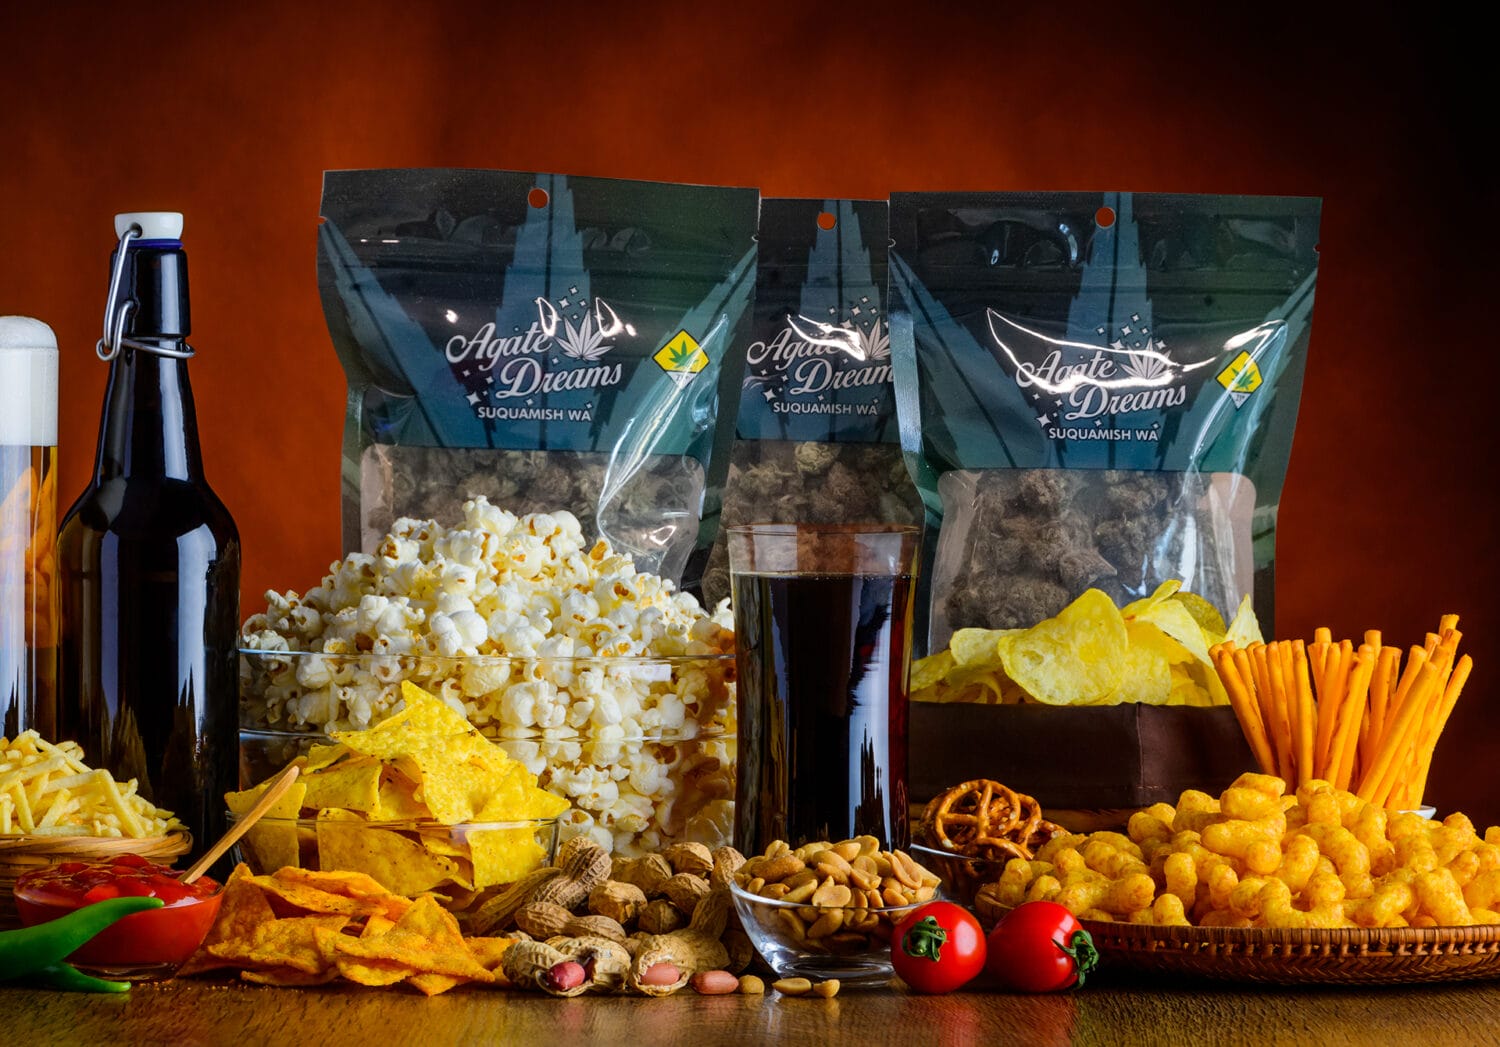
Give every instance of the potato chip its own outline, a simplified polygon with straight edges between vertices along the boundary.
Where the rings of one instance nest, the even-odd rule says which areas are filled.
[[[968,668],[998,668],[1002,665],[997,646],[999,640],[1005,636],[1021,632],[1017,629],[994,630],[975,628],[964,628],[954,632],[950,640],[950,649],[957,665]]]
[[[1119,685],[1124,669],[1128,639],[1122,615],[1111,599],[1099,589],[1089,589],[1056,615],[1025,631],[999,639],[999,650],[1006,674],[1040,702],[1057,705],[1087,704],[1105,697]]]
[[[1105,704],[1132,702],[1156,705],[1166,704],[1171,696],[1172,676],[1167,645],[1182,649],[1153,625],[1136,620],[1124,623],[1130,641],[1125,652],[1123,673],[1117,686],[1105,699]]]
[[[1150,596],[1133,601],[1121,608],[1122,616],[1127,619],[1135,618],[1145,611],[1175,596],[1180,591],[1182,583],[1176,579],[1171,579],[1159,584]]]
[[[1251,602],[1251,597],[1247,594],[1242,600],[1225,632],[1225,642],[1233,643],[1240,648],[1246,648],[1255,643],[1264,643],[1264,639]]]
[[[956,664],[956,660],[951,650],[946,649],[933,655],[920,659],[912,665],[909,680],[909,689],[912,693],[936,686]]]
[[[373,827],[357,814],[333,809],[318,812],[317,827],[319,862],[321,866],[338,869],[362,869],[394,893],[410,896],[423,893],[453,878],[459,871],[453,859],[432,854],[420,844],[394,830]]]
[[[1202,664],[1211,666],[1212,662],[1202,630],[1185,605],[1173,600],[1163,600],[1144,610],[1135,617],[1137,621],[1149,622],[1185,648]]]
[[[1209,646],[1222,641],[1227,629],[1224,619],[1216,607],[1205,598],[1193,592],[1182,590],[1173,594],[1171,598],[1185,607],[1200,627]]]

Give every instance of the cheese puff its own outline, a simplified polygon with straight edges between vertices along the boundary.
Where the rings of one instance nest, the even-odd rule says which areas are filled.
[[[1083,834],[1063,833],[1051,839],[1034,852],[1033,858],[1040,861],[1055,861],[1056,854],[1065,849],[1076,849],[1086,841],[1087,837]]]
[[[1272,814],[1282,814],[1279,794],[1270,794],[1251,788],[1232,786],[1224,791],[1221,797],[1221,811],[1230,818],[1254,821]]]
[[[1115,918],[1114,914],[1098,908],[1084,910],[1083,912],[1075,914],[1079,920],[1088,920],[1098,922],[1115,922]]]
[[[1269,840],[1261,840],[1253,843],[1247,848],[1244,858],[1246,871],[1254,874],[1263,875],[1273,874],[1280,866],[1283,856],[1283,850],[1280,842]]]
[[[1369,928],[1395,926],[1398,919],[1404,924],[1403,913],[1416,904],[1415,894],[1410,885],[1398,880],[1380,883],[1369,898],[1346,902],[1345,909],[1346,916],[1357,925]]]
[[[1342,825],[1342,811],[1337,797],[1331,792],[1321,792],[1315,794],[1302,806],[1305,812],[1305,824],[1325,824]]]
[[[1457,882],[1446,868],[1440,868],[1434,871],[1417,875],[1415,886],[1422,912],[1434,918],[1439,926],[1467,926],[1473,923],[1472,915]]]
[[[1156,818],[1175,832],[1176,808],[1167,803],[1159,802],[1145,809],[1144,813]]]
[[[1453,812],[1442,820],[1443,826],[1465,834],[1466,838],[1473,837],[1470,845],[1479,842],[1476,828],[1470,818],[1462,812]]]
[[[1479,841],[1472,829],[1472,825],[1464,815],[1457,815],[1463,821],[1451,825],[1446,820],[1442,825],[1434,827],[1428,832],[1440,864],[1448,864],[1459,854],[1475,846]]]
[[[1428,820],[1413,812],[1393,812],[1388,815],[1387,832],[1387,837],[1393,843],[1404,837],[1415,834],[1426,834],[1430,824]]]
[[[1206,793],[1196,790],[1187,790],[1181,794],[1177,807],[1177,813],[1173,823],[1174,829],[1180,832],[1184,830],[1200,831],[1209,824],[1222,820],[1219,801]]]
[[[1479,872],[1486,872],[1500,870],[1500,845],[1482,842],[1475,845],[1473,850],[1479,861]]]
[[[1143,852],[1148,849],[1149,845],[1164,842],[1173,834],[1170,824],[1145,811],[1138,811],[1131,815],[1127,827],[1129,837],[1142,846]]]
[[[1419,873],[1429,873],[1441,866],[1431,841],[1425,832],[1412,832],[1393,839],[1396,865]],[[1402,816],[1398,815],[1394,822]]]
[[[1202,831],[1202,843],[1208,850],[1221,855],[1243,858],[1252,844],[1261,841],[1280,841],[1285,832],[1285,816],[1278,813],[1259,820],[1230,819],[1206,826]]]
[[[1289,929],[1307,928],[1310,923],[1309,913],[1295,909],[1289,898],[1284,898],[1278,895],[1270,895],[1262,900],[1262,912],[1257,924],[1268,928]]]
[[[1439,926],[1438,920],[1429,914],[1422,913],[1411,920],[1408,925],[1413,928],[1427,929]]]
[[[1329,781],[1314,778],[1300,784],[1295,792],[1299,805],[1306,807],[1310,804],[1314,797],[1320,795],[1330,795],[1335,792],[1335,788]]]
[[[1099,906],[1109,912],[1124,915],[1151,906],[1156,894],[1156,886],[1150,876],[1143,873],[1132,873],[1109,884]]]
[[[1080,881],[1100,878],[1100,874],[1089,868],[1084,857],[1078,850],[1064,849],[1055,854],[1054,873],[1059,881],[1065,885]]]
[[[1337,874],[1349,894],[1356,897],[1368,897],[1372,891],[1369,851],[1350,830],[1338,824],[1312,823],[1302,829],[1302,834],[1310,837],[1316,841],[1322,854],[1332,859],[1336,867]]]
[[[1473,917],[1476,925],[1491,925],[1500,924],[1500,913],[1495,910],[1482,908],[1476,909],[1471,908],[1471,914]]]
[[[1158,926],[1189,926],[1183,901],[1176,894],[1165,894],[1157,897],[1154,901],[1150,910],[1152,923]]]
[[[1109,842],[1102,840],[1092,840],[1082,849],[1082,855],[1087,866],[1111,879],[1117,879],[1131,874],[1148,872],[1146,866],[1138,854],[1134,855],[1118,849]]]
[[[1149,907],[1126,914],[1123,922],[1144,925],[1153,925],[1155,922],[1153,910]]]
[[[1267,881],[1261,877],[1249,876],[1239,881],[1229,896],[1229,909],[1236,917],[1245,917],[1252,920],[1260,915],[1261,904],[1260,898]]]
[[[1479,872],[1480,864],[1479,856],[1473,850],[1464,850],[1455,856],[1446,866],[1458,884],[1462,887],[1470,883]]]
[[[1326,909],[1336,907],[1341,908],[1346,895],[1345,885],[1337,875],[1320,872],[1314,874],[1299,898],[1308,909]]]
[[[1205,927],[1222,927],[1247,928],[1252,926],[1252,921],[1244,917],[1238,917],[1226,910],[1214,910],[1205,914],[1199,921],[1199,925]]]
[[[1196,865],[1191,855],[1183,852],[1174,852],[1165,859],[1163,870],[1163,877],[1167,893],[1178,898],[1181,905],[1185,908],[1195,902],[1198,877]]]
[[[1466,903],[1472,909],[1493,909],[1500,908],[1500,871],[1491,870],[1481,873],[1463,886],[1463,893]]]
[[[1109,887],[1108,881],[1094,880],[1092,881],[1079,881],[1062,886],[1049,899],[1063,906],[1076,915],[1088,910],[1103,908],[1102,902]]]
[[[1484,839],[1484,843],[1500,846],[1500,826],[1491,826],[1485,830]]]
[[[1227,863],[1220,862],[1211,866],[1205,873],[1199,872],[1208,885],[1210,901],[1214,909],[1225,909],[1229,907],[1231,894],[1240,880],[1234,869]]]
[[[1140,847],[1125,835],[1117,832],[1109,831],[1096,831],[1089,836],[1089,842],[1097,842],[1106,844],[1143,862],[1144,857]]]
[[[1036,900],[1053,900],[1062,887],[1059,881],[1051,875],[1041,875],[1031,882],[1026,892],[1025,900],[1029,901]]]
[[[1316,869],[1320,854],[1319,847],[1316,840],[1306,835],[1299,834],[1288,839],[1283,850],[1282,862],[1275,875],[1278,881],[1286,885],[1290,892],[1300,893]]]
[[[1370,804],[1365,804],[1359,809],[1351,829],[1356,839],[1366,847],[1370,857],[1371,875],[1384,876],[1395,866],[1394,849],[1386,834],[1388,821],[1387,813],[1383,808]]]
[[[1020,858],[1013,858],[1007,862],[996,885],[997,901],[1004,906],[1013,907],[1025,900],[1026,891],[1033,878],[1030,863]]]
[[[1286,781],[1277,776],[1253,772],[1244,772],[1231,784],[1230,788],[1256,791],[1280,799],[1286,791]]]

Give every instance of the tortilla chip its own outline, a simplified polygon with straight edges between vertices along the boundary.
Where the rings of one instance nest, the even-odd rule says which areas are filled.
[[[487,937],[479,936],[464,939],[466,944],[476,961],[493,973],[498,973],[505,952],[515,943],[515,939],[504,937]]]
[[[411,977],[415,972],[405,964],[375,960],[360,960],[341,956],[336,962],[336,968],[339,975],[348,980],[357,984],[368,986],[384,986],[394,984]]]
[[[296,917],[271,920],[256,927],[249,939],[231,939],[209,946],[207,950],[211,955],[249,967],[271,968],[286,967],[312,974],[321,974],[328,966],[315,934],[318,929],[339,932],[348,920],[342,915]]]
[[[280,799],[271,806],[262,820],[250,828],[242,839],[241,844],[257,867],[270,870],[298,863],[298,843],[295,821],[299,818],[307,790],[306,781],[300,780],[291,785]],[[228,809],[239,818],[245,815],[258,801],[269,784],[269,780],[249,790],[227,793],[225,799]]]
[[[276,919],[274,912],[262,893],[251,881],[253,877],[247,865],[240,863],[232,872],[223,889],[219,914],[197,951],[177,971],[178,976],[186,976],[234,966],[234,962],[209,952],[210,948],[227,942],[250,939],[258,926]]]
[[[355,813],[332,809],[319,811],[317,822],[319,864],[322,869],[357,869],[365,871],[392,892],[408,897],[418,895],[454,878],[459,871],[453,859],[429,853],[422,845],[393,830],[373,827]]]
[[[301,780],[305,785],[305,795],[302,806],[313,809],[334,808],[357,811],[376,816],[381,808],[380,786],[383,768],[379,760],[367,756],[343,761],[333,767],[306,775]]]
[[[542,865],[546,856],[545,848],[537,840],[535,831],[530,826],[510,829],[472,830],[466,836],[471,855],[474,888],[479,889],[498,884],[511,883],[519,880]]]
[[[241,970],[239,977],[244,981],[255,984],[285,987],[306,987],[331,983],[340,973],[332,967],[318,974],[312,974],[290,967]]]
[[[405,775],[387,768],[379,787],[379,805],[376,821],[404,821],[431,818],[431,811],[415,797],[419,786]]]
[[[374,937],[387,932],[395,926],[396,920],[381,915],[372,915],[367,920],[359,937],[364,938]]]
[[[442,993],[458,985],[464,984],[473,979],[460,978],[429,972],[425,972],[412,976],[408,982],[429,997]]]
[[[454,917],[431,898],[425,896],[416,900],[405,916],[387,933],[375,937],[356,939],[344,935],[337,944],[341,959],[371,960],[405,964],[424,971],[492,983],[493,976],[468,950]]]

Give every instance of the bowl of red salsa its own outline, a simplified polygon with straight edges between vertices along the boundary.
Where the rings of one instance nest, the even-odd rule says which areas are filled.
[[[122,896],[156,897],[164,907],[126,916],[77,949],[68,959],[69,963],[119,977],[145,977],[171,974],[197,949],[217,916],[222,898],[220,884],[206,876],[188,884],[181,883],[182,872],[133,854],[123,854],[101,862],[66,861],[21,874],[12,890],[22,923],[31,926],[53,920],[91,903]]]

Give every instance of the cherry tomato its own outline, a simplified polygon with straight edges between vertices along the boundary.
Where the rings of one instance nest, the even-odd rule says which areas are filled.
[[[962,907],[948,902],[932,902],[917,909],[896,926],[892,936],[891,953],[895,972],[914,989],[920,992],[938,994],[950,992],[969,982],[984,968],[986,951],[984,934],[976,919]]]
[[[991,933],[988,942],[987,969],[1004,987],[1027,992],[1047,992],[1082,986],[1086,974],[1096,967],[1098,957],[1091,938],[1068,909],[1054,902],[1032,901],[1021,904],[1007,914]]]

